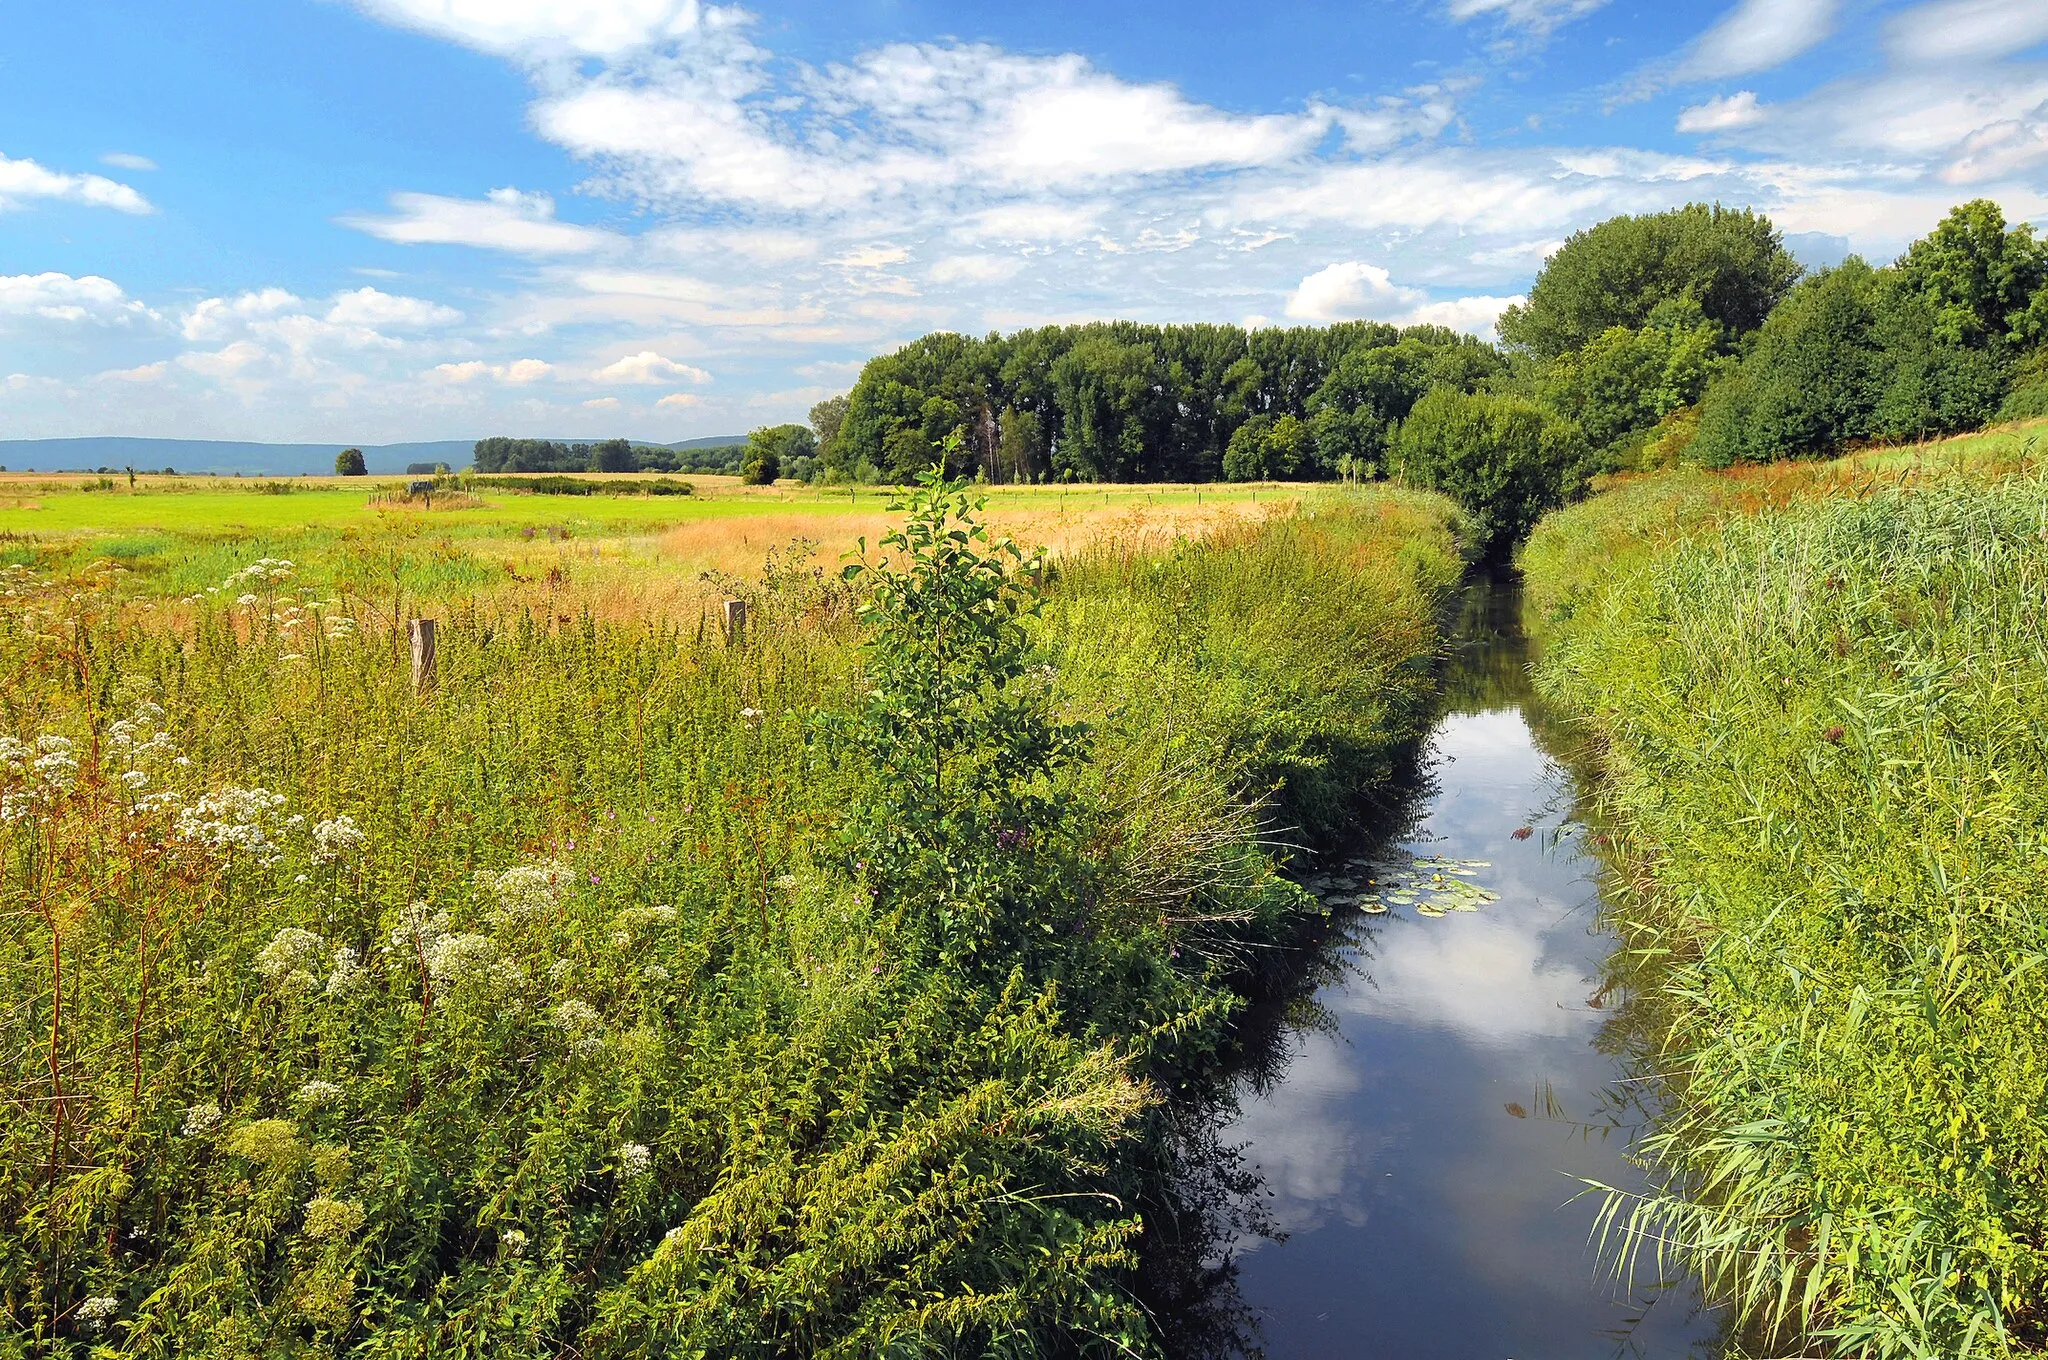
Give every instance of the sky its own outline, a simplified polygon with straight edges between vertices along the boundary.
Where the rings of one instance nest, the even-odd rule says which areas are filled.
[[[372,443],[503,434],[676,440],[802,418],[813,402],[849,389],[863,360],[936,328],[977,332],[1100,318],[1290,325],[1358,317],[1451,324],[1484,336],[1564,237],[1605,217],[1709,200],[1766,211],[1808,263],[1890,258],[1960,201],[1988,195],[2014,218],[2048,222],[2048,0],[1267,0],[1039,0],[1031,5],[922,0],[228,0],[8,3],[0,50],[0,438],[96,435]]]

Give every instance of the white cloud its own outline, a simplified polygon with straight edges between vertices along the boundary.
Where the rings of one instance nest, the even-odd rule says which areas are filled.
[[[591,254],[618,244],[618,237],[600,229],[557,221],[554,199],[545,193],[527,193],[508,187],[491,190],[483,200],[461,199],[422,193],[400,192],[390,196],[394,216],[349,215],[339,219],[342,224],[397,244],[462,244],[532,256]]]
[[[1400,324],[1431,324],[1467,332],[1485,339],[1492,339],[1499,315],[1510,305],[1519,305],[1526,302],[1526,295],[1503,297],[1476,295],[1419,305],[1405,314],[1391,319]]]
[[[112,167],[134,171],[156,171],[159,167],[155,162],[147,157],[137,154],[117,151],[104,154],[99,158],[102,163]]]
[[[388,294],[372,287],[363,288],[337,294],[326,316],[327,321],[338,325],[385,329],[416,330],[448,326],[461,321],[464,315],[458,310],[418,298]]]
[[[205,341],[219,339],[254,322],[274,317],[301,306],[301,299],[284,289],[273,287],[244,293],[234,298],[208,298],[193,306],[182,321],[182,335],[189,341]]]
[[[1286,315],[1295,320],[1322,323],[1351,319],[1383,319],[1392,312],[1409,310],[1427,300],[1426,292],[1393,284],[1386,269],[1362,262],[1351,261],[1335,263],[1303,278],[1286,302]]]
[[[1019,257],[975,254],[949,256],[934,262],[927,276],[933,283],[944,284],[962,283],[981,284],[1001,282],[1014,277],[1026,267],[1026,261]]]
[[[656,407],[676,409],[691,407],[699,404],[701,400],[697,395],[686,393],[673,393],[663,397],[656,403]]]
[[[536,56],[568,52],[594,56],[612,56],[696,30],[705,17],[697,0],[356,0],[362,10],[379,19],[495,53]]]
[[[155,210],[140,193],[128,186],[95,174],[68,174],[51,171],[31,159],[11,159],[0,153],[0,211],[21,207],[35,199],[70,202],[133,214],[148,214]]]
[[[125,325],[140,320],[156,320],[156,314],[140,302],[128,297],[120,286],[97,274],[75,277],[55,271],[31,275],[0,276],[0,317],[22,317],[65,323],[90,323]]]
[[[508,364],[492,364],[479,360],[443,363],[430,370],[427,376],[444,383],[461,385],[487,379],[508,385],[527,385],[548,377],[553,371],[553,365],[537,359],[528,358],[514,361]]]
[[[2048,41],[2048,5],[2038,0],[1941,0],[1896,14],[1887,25],[1887,48],[1893,59],[1907,63],[1974,62],[1991,60],[2017,53]]]
[[[179,366],[205,377],[220,379],[237,377],[252,366],[265,360],[268,356],[262,348],[249,341],[235,341],[216,351],[190,351],[178,357]]]
[[[711,382],[711,375],[705,370],[672,360],[654,351],[644,350],[618,359],[592,373],[592,380],[600,383],[653,384],[683,381],[699,384]]]
[[[1494,18],[1506,24],[1544,34],[1565,22],[1584,16],[1602,7],[1608,0],[1450,0],[1447,11],[1454,20],[1464,21],[1481,17]]]
[[[1958,145],[1956,158],[1939,174],[1944,182],[1961,185],[2004,179],[2029,172],[2034,166],[2048,160],[2048,103],[2042,104],[2022,117],[1992,122],[1970,134]]]
[[[101,378],[133,383],[153,383],[161,380],[167,373],[169,366],[168,361],[161,360],[126,369],[110,370],[99,375]]]
[[[1764,120],[1765,112],[1759,104],[1757,95],[1751,91],[1740,92],[1683,109],[1676,120],[1676,130],[1681,133],[1714,133],[1752,126]]]
[[[1680,78],[1703,80],[1716,79],[1768,70],[1794,58],[1832,34],[1840,0],[1740,0],[1734,9],[1697,41],[1679,69]]]
[[[581,403],[584,408],[599,410],[620,410],[621,404],[617,397],[601,397],[586,400]]]

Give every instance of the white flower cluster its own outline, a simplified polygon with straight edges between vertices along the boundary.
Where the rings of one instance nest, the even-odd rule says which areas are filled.
[[[559,907],[572,881],[572,872],[567,865],[558,860],[549,859],[533,864],[515,866],[496,874],[480,870],[475,877],[477,884],[495,897],[500,918],[512,922],[548,915]]]
[[[318,934],[298,927],[286,927],[279,930],[256,957],[255,968],[266,980],[288,991],[312,991],[320,985],[316,972],[326,951],[326,943]]]
[[[652,1166],[652,1151],[644,1144],[628,1142],[618,1149],[619,1171],[621,1179],[637,1179],[648,1174]]]
[[[630,933],[650,926],[665,925],[677,920],[678,912],[674,906],[664,905],[652,905],[627,908],[614,917],[614,925],[620,931]]]
[[[365,834],[352,818],[344,815],[316,823],[312,831],[313,844],[312,859],[318,863],[332,863],[342,858],[349,852],[361,847],[365,841]]]
[[[524,1256],[528,1245],[527,1235],[520,1229],[509,1229],[502,1233],[500,1240],[501,1248],[506,1256],[517,1259]]]
[[[209,1102],[191,1106],[187,1109],[181,1129],[182,1135],[192,1137],[203,1136],[218,1127],[222,1121],[223,1114],[218,1104]]]
[[[341,1102],[346,1093],[343,1087],[335,1083],[319,1079],[313,1079],[302,1084],[293,1095],[294,1102],[308,1109],[315,1109]]]
[[[76,1315],[81,1325],[90,1332],[97,1333],[104,1330],[109,1322],[118,1312],[119,1304],[116,1298],[105,1296],[92,1296],[77,1305]]]
[[[70,738],[44,733],[31,745],[9,737],[0,736],[0,768],[14,786],[0,793],[0,822],[13,823],[34,815],[38,809],[51,805],[77,785],[79,759]]]
[[[597,1011],[587,1003],[579,999],[571,998],[558,1003],[554,1013],[555,1024],[567,1034],[571,1052],[586,1056],[602,1050],[604,1043],[603,1023]]]
[[[357,951],[351,947],[343,945],[336,948],[333,954],[333,968],[326,986],[327,996],[339,998],[353,994],[368,985],[369,977],[367,969],[362,966]]]
[[[232,589],[248,583],[273,584],[290,580],[294,573],[294,564],[289,560],[266,557],[228,576],[223,583],[222,589]]]
[[[283,856],[275,838],[281,827],[291,822],[278,816],[286,802],[285,796],[257,787],[224,786],[180,810],[175,829],[180,838],[195,841],[224,854],[244,853],[266,867],[274,866]]]
[[[526,982],[525,976],[490,937],[475,933],[441,935],[425,950],[425,962],[430,978],[445,989],[437,1000],[445,1001],[450,992],[465,988],[477,989],[501,1001],[516,995]]]

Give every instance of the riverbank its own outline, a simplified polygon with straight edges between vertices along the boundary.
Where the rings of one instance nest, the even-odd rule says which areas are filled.
[[[1388,488],[1178,545],[1113,540],[1061,560],[1005,700],[1065,753],[962,748],[1041,772],[945,871],[970,888],[907,899],[867,863],[888,821],[863,815],[904,796],[849,752],[894,720],[867,703],[886,662],[851,593],[797,551],[739,590],[755,606],[742,639],[667,622],[455,608],[441,623],[433,682],[416,688],[397,596],[363,609],[302,588],[288,563],[256,561],[180,612],[100,564],[71,577],[13,568],[0,614],[0,656],[9,670],[0,1006],[9,1119],[0,1131],[0,1288],[13,1338],[46,1354],[417,1355],[719,1351],[1026,1353],[1039,1344],[1158,1354],[1159,1330],[1135,1296],[1133,1169],[1172,1092],[1212,1073],[1261,945],[1319,909],[1278,873],[1282,854],[1348,827],[1429,720],[1439,610],[1462,569],[1448,502]]]
[[[1805,473],[1640,478],[1540,525],[1522,556],[1545,639],[1537,688],[1588,728],[1604,772],[1599,802],[1613,839],[1613,916],[1647,969],[1664,1038],[1644,1052],[1665,1109],[1647,1149],[1662,1184],[1610,1198],[1607,1239],[1626,1265],[1676,1255],[1786,1346],[1802,1335],[1825,1353],[1866,1356],[2005,1356],[2038,1350],[2048,1337],[2040,1301],[2048,1269],[2048,1043],[2038,1019],[2048,1001],[2048,923],[2039,912],[2048,803],[2048,668],[2037,603],[2048,588],[2048,485],[2024,468],[2032,438],[2005,431],[1952,455],[1824,466]]]

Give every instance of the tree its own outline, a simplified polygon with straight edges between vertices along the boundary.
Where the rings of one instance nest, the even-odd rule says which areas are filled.
[[[364,455],[360,449],[351,447],[343,450],[335,457],[335,474],[345,476],[366,476],[368,471]]]
[[[1542,514],[1578,496],[1586,483],[1587,448],[1578,427],[1546,407],[1521,397],[1463,393],[1440,387],[1423,396],[1401,427],[1395,446],[1397,474],[1406,482],[1445,493],[1472,517],[1475,543],[1490,555],[1500,555],[1522,539]]]
[[[2001,207],[1989,199],[1978,199],[1954,208],[1928,235],[1914,242],[1897,264],[1902,286],[1931,309],[1935,338],[1950,345],[1996,349],[2048,339],[2040,327],[2048,318],[2048,245],[2024,222],[2008,231]]]
[[[772,484],[797,459],[814,457],[816,448],[814,435],[806,425],[784,424],[777,426],[760,428],[751,432],[741,459],[740,473],[743,483],[758,485]]]
[[[834,464],[836,445],[849,409],[848,395],[839,395],[816,403],[810,409],[809,420],[815,439],[817,454],[829,467]]]
[[[1672,411],[1697,403],[1712,377],[1727,365],[1716,357],[1722,348],[1720,326],[1703,315],[1696,301],[1686,298],[1660,304],[1642,328],[1611,327],[1579,350],[1557,357],[1542,373],[1538,389],[1545,400],[1579,425],[1594,450],[1618,450],[1648,432]]]
[[[1541,267],[1526,304],[1507,308],[1497,326],[1503,341],[1547,360],[1580,348],[1611,328],[1640,329],[1660,303],[1689,298],[1733,340],[1757,329],[1803,274],[1769,219],[1753,212],[1692,203],[1663,213],[1613,218],[1571,236]]]
[[[592,446],[592,470],[603,473],[629,473],[639,470],[639,464],[631,444],[627,439],[620,438],[604,441]]]

